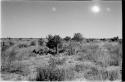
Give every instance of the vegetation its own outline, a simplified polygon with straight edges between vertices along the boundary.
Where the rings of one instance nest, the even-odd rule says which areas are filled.
[[[63,39],[66,41],[70,41],[71,39],[71,37],[67,36]]]
[[[48,38],[47,47],[49,47],[51,49],[55,49],[57,54],[58,54],[58,45],[61,44],[62,39],[61,38],[59,35],[54,35],[56,36],[49,35]]]
[[[103,38],[105,39],[86,39],[80,34],[82,33],[75,33],[73,37],[66,36],[66,37],[62,39],[59,35],[48,35],[47,38],[1,38],[1,78],[4,80],[14,80],[14,81],[18,80],[39,81],[72,81],[76,80],[91,81],[104,81],[108,80],[112,81],[119,80],[120,82],[122,75],[122,39],[117,38],[119,37],[114,37],[109,39]]]
[[[75,33],[72,39],[73,40],[78,41],[82,41],[83,39],[83,37],[81,33]]]

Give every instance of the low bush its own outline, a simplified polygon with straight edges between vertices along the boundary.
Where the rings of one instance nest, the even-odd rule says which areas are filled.
[[[19,44],[18,47],[21,48],[27,48],[29,46],[26,44]]]
[[[35,46],[36,45],[35,41],[31,41],[30,46]]]

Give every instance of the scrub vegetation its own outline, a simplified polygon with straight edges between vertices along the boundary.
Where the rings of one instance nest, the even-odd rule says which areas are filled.
[[[1,38],[1,79],[3,80],[22,81],[26,80],[27,81],[81,81],[110,81],[114,81],[118,80],[121,81],[122,73],[122,39],[117,38],[119,37],[96,39],[89,39],[85,38],[80,34],[82,33],[75,33],[73,37],[67,36],[64,38],[62,38],[58,35],[49,35],[45,38]]]

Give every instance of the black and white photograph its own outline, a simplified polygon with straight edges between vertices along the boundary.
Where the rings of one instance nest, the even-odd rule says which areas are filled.
[[[122,0],[1,0],[1,21],[0,54],[1,54],[0,61],[1,68],[0,71],[0,80],[3,81],[72,81],[95,82],[122,82],[122,59],[123,61],[122,52]]]

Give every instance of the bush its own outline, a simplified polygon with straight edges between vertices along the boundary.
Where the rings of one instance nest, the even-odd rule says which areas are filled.
[[[1,42],[1,50],[2,52],[6,50],[10,47],[6,42]]]
[[[71,39],[71,37],[67,36],[63,39],[66,41],[70,41]]]
[[[38,38],[38,43],[41,47],[43,45],[44,41],[41,37],[39,40]]]
[[[75,33],[72,39],[73,40],[78,41],[82,41],[83,39],[83,37],[81,33]]]
[[[26,44],[19,44],[18,47],[21,48],[27,48],[29,46]]]
[[[56,51],[57,54],[58,52],[58,45],[61,44],[62,40],[60,36],[58,35],[53,36],[49,35],[48,38],[47,47],[49,47],[51,49],[55,49]]]
[[[36,45],[35,41],[31,41],[30,46],[35,46]]]
[[[65,48],[65,53],[66,51],[67,55],[75,55],[77,52],[79,48],[80,50],[81,45],[80,42],[76,42],[72,41],[72,43],[71,41],[69,45],[65,45],[67,46],[63,48]]]

